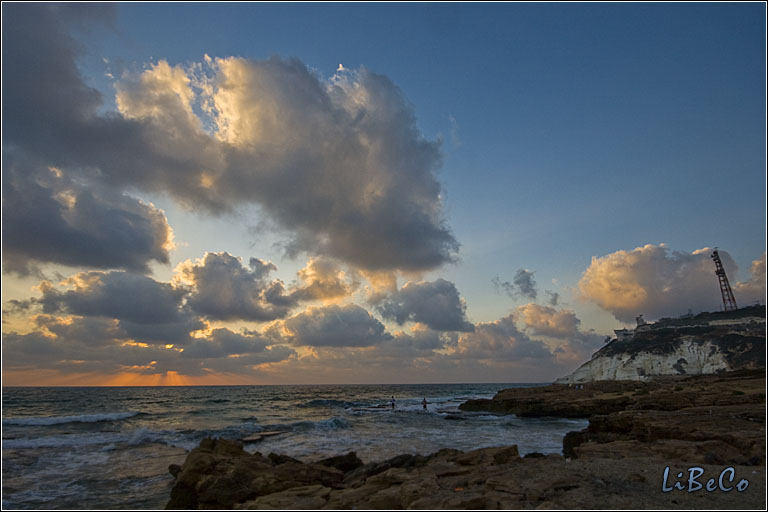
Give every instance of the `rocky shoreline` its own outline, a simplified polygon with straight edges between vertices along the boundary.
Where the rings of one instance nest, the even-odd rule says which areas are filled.
[[[166,509],[399,509],[410,508],[461,509],[527,509],[534,508],[607,509],[650,508],[702,509],[765,509],[765,369],[695,377],[655,379],[649,382],[604,382],[588,384],[583,390],[561,385],[503,390],[491,400],[466,402],[460,409],[526,416],[554,416],[590,418],[587,429],[567,434],[563,444],[563,455],[528,454],[521,458],[516,446],[485,448],[467,452],[445,449],[430,455],[401,455],[385,461],[364,463],[354,453],[317,461],[302,461],[282,455],[249,454],[235,441],[207,439],[189,454],[183,465],[169,468],[176,479]]]

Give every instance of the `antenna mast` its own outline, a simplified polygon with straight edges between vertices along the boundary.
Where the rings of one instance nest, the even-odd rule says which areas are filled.
[[[716,266],[716,275],[718,276],[721,293],[725,311],[734,311],[738,309],[735,299],[723,266],[718,253],[717,247],[715,247],[711,257],[714,261]]]

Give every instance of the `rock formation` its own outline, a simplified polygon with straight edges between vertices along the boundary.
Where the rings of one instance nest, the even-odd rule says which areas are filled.
[[[662,378],[648,382],[595,382],[580,391],[565,385],[503,390],[493,400],[468,402],[461,408],[531,415],[579,415],[590,418],[590,425],[581,432],[570,432],[564,439],[564,455],[529,454],[520,458],[516,446],[502,446],[463,452],[447,448],[430,455],[403,454],[384,461],[364,463],[353,453],[307,463],[285,455],[246,453],[239,442],[207,438],[189,454],[183,466],[169,467],[176,480],[167,509],[484,509],[562,508],[579,509],[673,508],[762,509],[765,503],[765,371],[753,370],[718,375]],[[706,478],[717,478],[727,468],[732,467],[737,481],[744,477],[750,484],[744,492],[661,492],[665,468],[673,478],[691,467],[701,468]]]
[[[766,306],[752,306],[735,311],[716,313],[703,313],[692,317],[677,319],[662,319],[655,323],[640,325],[633,335],[614,339],[594,354],[591,359],[570,375],[557,380],[560,384],[575,384],[599,380],[647,380],[652,377],[663,375],[689,375],[710,374],[743,369],[765,367]]]

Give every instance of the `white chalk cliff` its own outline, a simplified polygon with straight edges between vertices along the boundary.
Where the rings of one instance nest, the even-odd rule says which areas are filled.
[[[765,366],[766,325],[765,306],[752,306],[735,312],[705,313],[686,319],[663,319],[636,332],[631,338],[622,340],[614,339],[594,354],[591,359],[569,375],[555,381],[561,384],[573,384],[599,380],[644,380],[661,375],[688,375],[709,374],[742,369],[753,369]]]

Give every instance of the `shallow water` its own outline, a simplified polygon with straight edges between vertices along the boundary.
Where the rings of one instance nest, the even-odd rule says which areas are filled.
[[[355,451],[364,461],[381,460],[403,453],[429,454],[442,448],[473,449],[482,447],[518,444],[521,454],[530,452],[561,453],[564,433],[586,427],[586,420],[553,419],[524,419],[511,416],[460,413],[458,405],[471,398],[491,398],[498,390],[523,384],[452,384],[448,385],[355,385],[87,388],[4,388],[2,422],[3,508],[28,509],[162,509],[167,501],[173,480],[166,470],[170,463],[182,463],[187,453],[206,436],[240,439],[265,431],[282,431],[279,435],[245,445],[246,451],[274,452],[308,460]],[[397,399],[394,412],[387,403],[392,395]],[[425,396],[429,402],[426,413],[420,403]]]

